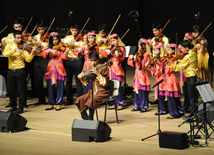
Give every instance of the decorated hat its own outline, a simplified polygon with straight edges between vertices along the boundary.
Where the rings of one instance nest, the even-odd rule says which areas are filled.
[[[154,49],[158,49],[164,46],[163,45],[162,43],[158,43],[153,46]]]
[[[143,38],[142,37],[139,41],[140,43],[144,43],[147,44],[148,43],[147,39]]]
[[[52,32],[51,31],[50,36],[55,36],[60,35],[56,32]]]
[[[94,32],[89,32],[88,31],[87,36],[96,36],[96,33]]]
[[[170,43],[168,47],[171,48],[176,48],[178,46],[176,44],[172,43]]]
[[[188,32],[185,34],[185,37],[192,40],[193,38],[192,34]]]

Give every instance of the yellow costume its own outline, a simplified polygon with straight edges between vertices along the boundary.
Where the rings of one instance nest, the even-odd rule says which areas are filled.
[[[14,42],[9,42],[11,43],[7,44],[3,53],[4,56],[7,57],[8,57],[8,68],[11,70],[20,69],[25,68],[25,62],[24,60],[28,61],[26,62],[31,62],[32,58],[33,60],[34,55],[30,54],[25,50],[23,52],[20,56],[20,53],[18,52],[16,52],[17,46],[18,45]]]
[[[187,78],[190,77],[196,76],[197,72],[197,55],[195,51],[191,49],[188,52],[188,54],[184,56],[185,57],[177,62],[180,62],[176,65],[170,62],[167,63],[168,66],[175,71],[181,71],[179,70],[183,69],[184,74]]]
[[[40,40],[41,34],[38,34],[34,36],[32,40],[32,41],[35,47],[36,45],[38,48],[37,41],[41,41],[42,43],[41,44],[41,48],[40,46],[41,51],[44,47],[48,46],[48,42],[42,42],[41,39]],[[42,55],[38,52],[34,54],[36,54],[36,56],[40,56]]]
[[[14,41],[14,38],[13,33],[9,33],[7,37],[2,38],[2,40],[1,41],[4,46],[5,46],[9,43]]]
[[[84,47],[82,46],[86,45],[86,41],[83,41],[79,40],[81,41],[76,41],[72,46],[71,41],[72,40],[74,40],[74,36],[72,35],[67,35],[66,37],[61,40],[64,44],[68,44],[69,46],[68,45],[69,49],[70,49],[68,54],[68,58],[73,59],[78,59],[78,57],[77,56],[73,54],[74,49]]]
[[[196,49],[197,53],[197,59],[198,63],[197,61],[198,73],[198,77],[199,77],[205,81],[210,83],[211,85],[211,79],[209,71],[209,54],[206,48],[204,49],[206,50],[202,51],[201,46],[200,44],[197,44],[193,47]]]

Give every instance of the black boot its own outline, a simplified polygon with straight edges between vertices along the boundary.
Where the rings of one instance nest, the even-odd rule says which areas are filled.
[[[93,120],[94,112],[94,110],[90,108],[89,109],[89,115],[88,120]]]
[[[88,120],[88,116],[86,112],[86,109],[85,109],[81,112],[81,116],[83,120]]]

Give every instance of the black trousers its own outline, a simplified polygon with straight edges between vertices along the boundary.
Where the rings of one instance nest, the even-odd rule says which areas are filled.
[[[45,74],[49,60],[49,58],[48,57],[44,59],[44,58],[39,56],[35,56],[34,59],[34,69],[33,67],[34,73],[34,78],[36,94],[38,98],[38,103],[44,103],[46,102],[45,99],[44,85],[43,84]]]
[[[192,76],[194,77],[188,77],[187,80],[187,87],[188,95],[190,103],[190,110],[191,108],[190,113],[190,115],[194,115],[194,112],[195,114],[198,110],[196,106],[195,106],[197,102],[197,94],[196,85],[195,87],[197,79],[196,76]]]
[[[77,98],[82,95],[83,95],[83,87],[81,82],[78,78],[77,76],[81,73],[83,66],[83,58],[76,60],[71,61],[73,60],[66,60],[64,64],[65,64],[65,70],[67,75],[66,90],[67,102],[71,104],[73,104],[73,90],[72,85],[73,79],[73,75],[75,76],[76,86]]]
[[[17,105],[17,95],[16,91],[18,91],[19,99],[19,108],[22,109],[23,109],[26,104],[27,98],[27,92],[26,75],[26,71],[23,67],[23,69],[12,70],[8,70],[7,77],[7,81],[8,95],[10,99],[10,104],[12,108],[15,108]]]

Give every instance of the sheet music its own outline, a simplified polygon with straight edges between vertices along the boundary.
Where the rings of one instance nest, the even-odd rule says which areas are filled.
[[[196,86],[196,87],[198,90],[201,96],[202,96],[203,102],[207,102],[214,101],[214,93],[209,83],[201,85]]]
[[[126,52],[126,57],[129,57],[130,54],[134,55],[136,53],[137,47],[138,46],[125,46]]]

